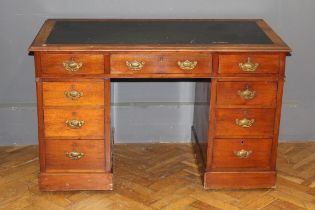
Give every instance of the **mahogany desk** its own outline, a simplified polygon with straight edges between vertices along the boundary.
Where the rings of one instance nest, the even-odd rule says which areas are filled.
[[[209,189],[234,188],[267,188],[275,186],[276,174],[276,159],[286,56],[291,50],[272,30],[263,20],[60,20],[46,20],[28,51],[34,52],[36,74],[40,165],[39,186],[41,190],[112,190],[112,178],[110,104],[110,83],[113,78],[204,78],[209,80],[205,95],[202,96],[201,85],[196,84],[196,96],[208,98],[207,110],[196,105],[192,134],[204,163],[204,188]]]

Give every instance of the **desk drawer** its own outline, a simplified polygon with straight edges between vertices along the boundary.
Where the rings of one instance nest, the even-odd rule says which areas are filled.
[[[45,137],[56,138],[69,138],[82,139],[87,138],[98,139],[102,139],[104,136],[104,109],[74,109],[70,108],[68,109],[44,109],[44,117]]]
[[[216,111],[216,136],[223,136],[227,137],[236,136],[272,136],[274,127],[274,116],[275,112],[274,109],[230,109],[218,108]]]
[[[270,168],[270,161],[271,153],[272,139],[216,139],[214,140],[213,159],[213,168],[266,168],[266,169]]]
[[[204,55],[198,54],[188,54],[184,55],[177,54],[179,55],[171,55],[163,56],[164,70],[167,73],[179,73],[177,74],[186,73],[190,74],[195,73],[211,73],[212,63],[212,58],[211,54]]]
[[[275,74],[279,72],[280,64],[280,56],[278,55],[260,55],[238,54],[236,55],[219,55],[219,73],[224,74],[264,74],[262,73],[269,74]]]
[[[246,82],[218,82],[217,89],[217,105],[254,105],[264,107],[274,107],[276,103],[277,86],[277,82],[253,82],[250,81]]]
[[[100,171],[100,172],[104,171],[105,164],[104,155],[104,141],[102,140],[46,140],[45,144],[46,148],[46,171],[49,172],[75,172],[73,171],[84,172],[91,171],[95,172]]]
[[[42,75],[46,76],[55,75],[64,76],[85,75],[91,75],[104,74],[104,56],[100,54],[54,54],[43,53],[41,56],[41,69]]]
[[[191,54],[183,54],[175,55],[169,54],[165,55],[161,54],[115,54],[111,56],[111,74],[157,74],[155,73],[163,74],[180,74],[207,73],[211,73],[212,59],[211,55]]]
[[[100,81],[95,81],[91,82],[43,82],[43,102],[44,106],[99,106],[104,105],[104,82]]]

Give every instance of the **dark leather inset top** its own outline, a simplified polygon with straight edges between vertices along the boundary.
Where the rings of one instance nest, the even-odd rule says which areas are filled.
[[[260,29],[254,21],[231,21],[191,20],[183,21],[169,20],[165,21],[161,20],[121,20],[99,21],[79,21],[61,20],[56,23],[46,41],[46,44],[273,44],[266,34]]]

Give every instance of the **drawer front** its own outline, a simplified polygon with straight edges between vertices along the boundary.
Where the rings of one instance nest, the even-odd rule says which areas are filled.
[[[226,74],[256,74],[265,73],[270,74],[270,73],[274,74],[279,72],[280,64],[280,56],[278,55],[245,55],[241,54],[243,55],[219,55],[219,73]]]
[[[100,54],[47,54],[43,53],[45,54],[41,54],[41,69],[42,75],[60,75],[64,76],[83,75],[89,75],[104,74],[104,56]]]
[[[259,135],[271,136],[273,135],[274,123],[274,116],[275,112],[274,109],[228,109],[218,108],[216,111],[216,136],[261,136]]]
[[[44,109],[44,117],[45,137],[62,138],[73,138],[82,139],[87,138],[98,139],[102,139],[104,136],[104,109]]]
[[[167,73],[179,73],[177,74],[186,73],[190,74],[195,73],[211,73],[212,69],[212,56],[210,55],[204,55],[188,54],[186,55],[172,55],[164,56],[163,59],[164,67],[164,71]]]
[[[159,57],[160,56],[148,54],[150,55],[126,54],[115,54],[110,56],[110,70],[112,74],[142,74],[157,73],[162,72],[163,67],[159,59]]]
[[[211,73],[212,58],[211,55],[190,54],[176,55],[164,55],[150,54],[146,55],[134,54],[116,54],[111,56],[111,74],[157,74],[155,73],[163,74],[181,74],[204,73]]]
[[[214,140],[213,159],[213,168],[266,168],[266,169],[270,168],[270,159],[271,155],[272,139],[216,139]]]
[[[98,81],[91,82],[43,82],[43,102],[44,106],[97,106],[104,105],[104,82]]]
[[[46,160],[46,172],[59,172],[88,171],[94,171],[92,172],[100,171],[104,171],[105,166],[104,153],[104,140],[46,140],[45,142],[46,152],[45,156]]]
[[[257,105],[265,107],[274,107],[276,103],[277,83],[275,82],[252,82],[218,82],[217,89],[217,104],[220,105]]]

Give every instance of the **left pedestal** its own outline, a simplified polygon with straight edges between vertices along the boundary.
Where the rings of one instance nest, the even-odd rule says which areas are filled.
[[[38,125],[40,167],[39,182],[39,188],[44,191],[81,190],[112,190],[112,185],[110,126],[110,79],[104,78],[105,66],[104,54],[42,53],[35,53],[37,97]]]

